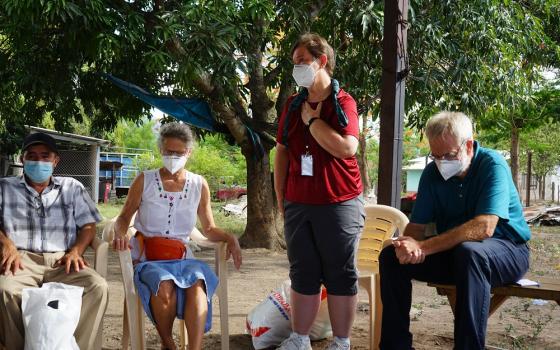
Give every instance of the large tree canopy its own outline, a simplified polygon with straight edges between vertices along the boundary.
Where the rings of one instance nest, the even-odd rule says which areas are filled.
[[[257,246],[274,247],[282,243],[277,228],[280,224],[275,214],[268,152],[274,145],[277,117],[284,103],[295,87],[291,77],[290,49],[297,36],[307,31],[315,31],[326,37],[338,53],[335,75],[356,99],[363,116],[375,110],[379,92],[383,13],[383,2],[356,0],[338,1],[208,0],[186,1],[143,0],[133,1],[108,0],[40,1],[0,0],[0,118],[0,134],[9,135],[22,134],[22,124],[36,124],[49,111],[59,130],[67,129],[72,119],[79,120],[83,112],[92,118],[93,133],[113,127],[121,117],[136,120],[149,113],[149,107],[120,91],[101,77],[99,73],[107,72],[156,92],[165,92],[180,96],[200,97],[209,102],[216,117],[227,129],[246,157],[249,189],[248,221],[245,241]],[[409,77],[407,89],[407,108],[410,124],[420,128],[429,114],[440,108],[461,109],[479,115],[491,105],[501,104],[505,108],[523,95],[537,68],[558,59],[557,38],[548,33],[557,31],[558,0],[535,0],[531,1],[463,0],[457,1],[411,0],[409,20]],[[263,142],[265,155],[258,158],[246,128],[257,131]],[[15,139],[2,139],[4,150]]]

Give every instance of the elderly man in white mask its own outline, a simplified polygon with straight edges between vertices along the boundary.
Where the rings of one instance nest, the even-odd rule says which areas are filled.
[[[411,279],[456,285],[457,291],[455,322],[455,349],[484,349],[491,288],[517,281],[527,272],[529,264],[529,251],[526,242],[530,239],[531,233],[524,219],[521,204],[507,163],[499,153],[482,147],[473,139],[472,124],[468,117],[459,112],[442,112],[429,119],[425,131],[430,145],[432,162],[422,172],[417,198],[410,221],[402,237],[381,252],[380,259],[381,291],[383,306],[381,349],[412,349],[412,335],[410,331]],[[437,234],[426,239],[424,232],[435,223]]]

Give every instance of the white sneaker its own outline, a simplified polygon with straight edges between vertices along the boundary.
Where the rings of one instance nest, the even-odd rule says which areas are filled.
[[[346,344],[337,342],[334,340],[324,349],[327,350],[350,350],[350,344]]]
[[[285,339],[276,350],[312,350],[310,342],[309,337],[303,337],[299,335],[294,332],[292,332],[289,338]]]

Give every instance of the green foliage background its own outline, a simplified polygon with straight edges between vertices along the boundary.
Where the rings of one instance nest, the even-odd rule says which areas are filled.
[[[381,55],[383,44],[384,0],[304,0],[282,1],[267,0],[127,1],[101,0],[0,0],[0,149],[11,155],[25,132],[23,125],[37,125],[48,113],[56,130],[68,131],[85,116],[92,118],[89,128],[92,136],[101,136],[104,131],[113,129],[120,118],[137,121],[151,113],[148,106],[108,82],[101,73],[110,73],[155,93],[202,98],[209,104],[216,119],[241,148],[247,165],[249,198],[247,236],[257,246],[274,247],[283,237],[275,226],[276,216],[270,172],[269,152],[273,148],[279,114],[287,98],[295,91],[290,50],[299,35],[310,30],[323,35],[336,51],[337,65],[335,76],[356,100],[362,116],[372,116],[378,105],[382,72]],[[408,45],[405,110],[408,126],[420,132],[431,114],[442,109],[462,110],[486,127],[504,131],[502,135],[516,134],[510,139],[517,141],[520,129],[537,126],[525,121],[522,109],[532,98],[533,88],[541,83],[540,71],[560,66],[560,0],[410,0],[408,16]],[[237,151],[217,152],[214,146],[202,146],[199,155],[193,155],[192,167],[203,173],[216,172],[238,179],[242,171],[227,164],[236,161]],[[261,158],[247,135],[247,126],[259,134],[265,152]]]
[[[209,135],[198,141],[188,162],[187,167],[190,171],[204,176],[212,187],[214,181],[224,181],[226,185],[238,184],[246,185],[247,181],[246,168],[246,162],[238,146],[228,144],[218,135]]]
[[[217,184],[223,181],[223,185],[246,185],[246,163],[238,145],[230,145],[219,133],[215,135],[205,135],[196,141],[190,158],[187,164],[187,169],[205,177],[213,190],[217,190]],[[133,153],[142,153],[136,163],[140,170],[159,168],[163,166],[158,146],[158,136],[157,131],[159,124],[154,120],[143,118],[137,123],[125,120],[120,120],[114,130],[105,134],[105,138],[111,141],[112,145],[126,150]]]

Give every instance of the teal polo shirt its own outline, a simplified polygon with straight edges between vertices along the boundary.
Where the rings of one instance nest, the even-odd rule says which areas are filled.
[[[506,161],[498,152],[481,147],[475,140],[474,145],[474,155],[467,173],[464,179],[453,177],[445,181],[440,174],[434,161],[428,164],[422,174],[418,189],[418,193],[410,221],[419,224],[427,224],[435,221],[438,234],[467,222],[480,214],[490,214],[498,216],[499,221],[492,237],[508,239],[519,243],[528,241],[532,235],[524,218],[521,203],[513,181],[510,169]]]

